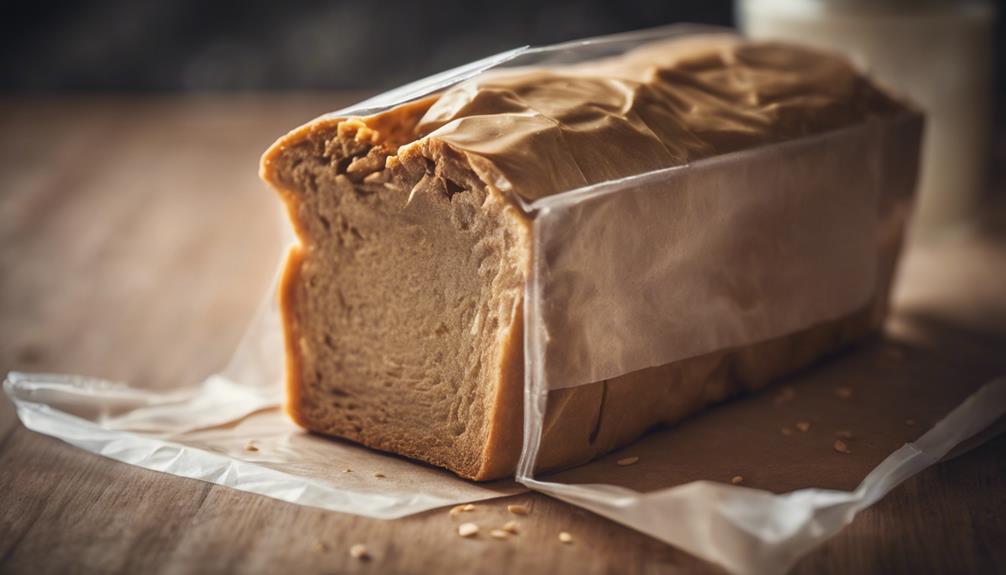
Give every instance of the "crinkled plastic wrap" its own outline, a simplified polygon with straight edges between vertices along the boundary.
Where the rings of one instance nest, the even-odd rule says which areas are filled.
[[[526,321],[531,335],[526,355],[535,384],[552,390],[614,378],[641,369],[776,338],[854,312],[885,292],[897,248],[881,230],[902,227],[912,191],[915,161],[896,161],[900,152],[918,148],[920,118],[910,115],[877,121],[818,136],[725,155],[554,196],[533,203],[535,255]]]
[[[1006,381],[986,385],[918,440],[889,454],[851,492],[813,484],[781,493],[708,481],[676,482],[677,460],[663,461],[665,471],[651,471],[649,478],[675,487],[641,490],[628,486],[601,461],[548,479],[533,477],[549,391],[588,384],[715,351],[763,341],[871,307],[878,321],[882,316],[914,184],[921,118],[907,114],[808,138],[729,154],[547,197],[524,206],[534,217],[534,252],[525,305],[525,439],[516,479],[520,483],[630,526],[739,573],[780,572],[906,478],[933,463],[1000,417],[1006,404]],[[119,461],[298,503],[375,517],[391,518],[446,505],[514,493],[514,483],[473,484],[436,469],[301,431],[281,414],[282,341],[277,309],[271,293],[227,368],[199,385],[165,393],[72,376],[10,374],[4,385],[26,427]],[[574,63],[618,54],[648,41],[705,30],[697,27],[673,27],[538,48],[518,48],[388,92],[337,114],[362,116],[441,90],[494,67]],[[767,408],[746,399],[728,406],[752,422]],[[701,417],[667,434],[709,438]],[[663,434],[645,440],[654,458],[675,450],[652,446]],[[940,405],[954,406],[963,398],[954,396]]]
[[[811,547],[842,528],[858,510],[871,504],[904,478],[944,455],[950,441],[936,432],[890,456],[852,492],[805,489],[781,495],[704,481],[643,493],[617,485],[561,483],[533,478],[550,391],[612,379],[643,369],[769,340],[873,307],[876,321],[882,317],[913,192],[922,121],[916,114],[905,114],[803,139],[738,152],[546,198],[527,207],[535,213],[533,272],[527,289],[526,326],[525,441],[516,479],[524,484],[650,534],[739,573],[782,572]],[[984,393],[1003,394],[1002,386]]]

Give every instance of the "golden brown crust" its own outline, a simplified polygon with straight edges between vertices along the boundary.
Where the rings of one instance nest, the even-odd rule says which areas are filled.
[[[503,346],[500,377],[495,393],[492,412],[489,421],[489,432],[480,469],[472,479],[481,481],[513,476],[521,452],[523,440],[523,401],[524,379],[523,320],[523,304],[520,304],[509,336]]]
[[[283,319],[285,358],[285,378],[286,400],[285,408],[289,416],[300,426],[309,428],[308,421],[299,408],[302,403],[301,384],[299,359],[300,355],[297,351],[298,334],[296,316],[293,312],[296,306],[296,290],[299,279],[299,271],[303,257],[301,245],[293,245],[289,250],[282,267],[277,296],[281,314]]]

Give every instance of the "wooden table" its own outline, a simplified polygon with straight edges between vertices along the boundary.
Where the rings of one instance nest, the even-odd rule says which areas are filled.
[[[0,370],[72,372],[160,386],[196,381],[223,363],[268,284],[281,250],[279,204],[256,178],[257,156],[283,131],[346,102],[350,95],[286,95],[7,98],[0,106]],[[524,502],[534,513],[521,542],[466,541],[451,535],[453,521],[442,510],[388,522],[308,508],[135,468],[99,457],[23,429],[6,399],[0,402],[0,560],[1,572],[60,573],[64,572],[183,573],[214,571],[428,573],[604,573],[709,572],[717,569],[653,539],[539,494],[526,494],[481,505],[480,518],[503,518],[505,503]],[[853,525],[798,564],[797,573],[1006,572],[1006,435],[922,473],[857,518]],[[955,234],[939,245],[913,254],[911,282],[903,286],[891,336],[911,340],[966,372],[1006,370],[1006,209],[993,209],[980,232]],[[351,559],[345,550],[355,542],[366,542],[375,558],[367,563]],[[576,545],[556,546],[554,532],[576,531]]]

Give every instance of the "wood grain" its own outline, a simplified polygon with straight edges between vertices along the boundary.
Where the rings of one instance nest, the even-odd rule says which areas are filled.
[[[66,97],[0,99],[0,370],[73,372],[163,387],[197,379],[224,363],[269,282],[280,253],[280,205],[256,178],[257,157],[276,136],[313,116],[346,103],[347,94],[295,96]],[[535,493],[482,504],[468,517],[489,525],[510,519],[504,504],[521,501],[533,509],[514,541],[462,540],[452,534],[457,521],[441,510],[388,522],[306,508],[111,462],[23,429],[6,399],[0,402],[0,571],[14,573],[140,573],[242,572],[713,573],[718,569],[646,536]],[[851,527],[797,564],[798,573],[1006,572],[1006,436],[920,474],[856,519]],[[913,255],[890,336],[923,348],[967,374],[1003,369],[1006,335],[1006,210],[992,211],[983,232],[964,235]],[[348,557],[353,543],[365,543],[374,557],[365,563]],[[561,529],[575,534],[574,545],[560,545],[556,538]]]

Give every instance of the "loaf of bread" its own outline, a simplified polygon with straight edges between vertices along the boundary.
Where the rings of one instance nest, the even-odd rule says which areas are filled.
[[[322,116],[282,137],[263,155],[261,175],[283,198],[299,240],[286,259],[280,294],[286,336],[288,412],[302,427],[448,468],[466,479],[486,480],[513,475],[521,447],[524,376],[523,298],[530,268],[533,216],[524,209],[532,201],[592,184],[744,149],[830,131],[904,110],[839,57],[789,45],[753,42],[717,34],[651,44],[614,58],[557,68],[494,71],[431,96],[367,117]],[[673,422],[743,390],[756,389],[864,336],[878,324],[887,293],[878,293],[863,309],[774,339],[640,370],[614,378],[550,392],[538,468],[557,469],[579,464],[634,440],[653,427]]]

